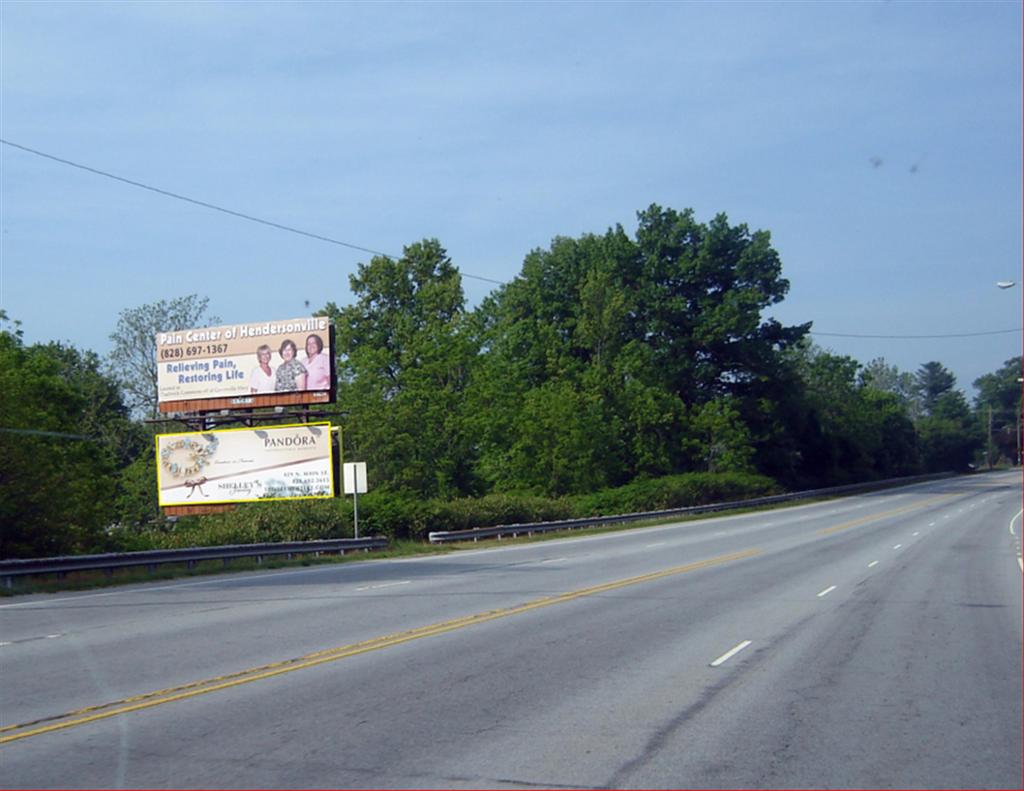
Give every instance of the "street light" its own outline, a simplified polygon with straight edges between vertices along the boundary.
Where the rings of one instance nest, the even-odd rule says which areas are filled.
[[[1021,415],[1018,409],[1015,416],[1016,418],[1016,441],[1017,447],[1016,462],[1019,467],[1022,463],[1021,432]],[[992,462],[991,458],[992,436],[992,407],[989,403],[988,416],[987,459],[990,470]],[[1015,281],[1007,280],[996,281],[996,287],[1005,290],[1013,287],[1016,285]],[[1024,382],[1024,379],[1018,378],[1018,383]]]

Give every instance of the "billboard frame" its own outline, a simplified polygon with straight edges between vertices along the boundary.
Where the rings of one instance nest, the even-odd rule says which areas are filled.
[[[279,497],[265,497],[225,501],[221,500],[205,503],[178,503],[165,505],[160,502],[161,485],[163,478],[160,443],[162,439],[199,434],[218,434],[243,431],[256,431],[253,426],[245,426],[223,429],[205,429],[154,435],[154,446],[157,480],[157,496],[158,506],[169,516],[178,516],[226,511],[242,503],[259,502],[274,502],[304,500],[328,500],[337,498],[338,494],[337,479],[333,435],[334,426],[328,421],[266,425],[261,429],[272,431],[276,429],[317,427],[327,432],[327,457],[330,479],[330,493],[323,495],[306,495]]]
[[[310,390],[263,394],[249,394],[230,396],[170,400],[159,400],[158,392],[157,411],[162,414],[171,415],[179,413],[192,413],[200,415],[207,412],[242,411],[273,407],[291,407],[330,404],[336,401],[337,382],[335,332],[334,321],[328,316],[314,316],[310,318],[323,318],[327,320],[328,348],[330,352],[330,388],[326,390]],[[161,364],[158,354],[157,365]]]

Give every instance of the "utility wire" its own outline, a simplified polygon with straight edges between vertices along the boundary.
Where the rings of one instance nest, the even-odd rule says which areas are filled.
[[[105,171],[62,158],[0,138],[0,143],[26,152],[44,158],[158,194],[213,210],[239,218],[310,238],[355,250],[396,260],[401,257],[279,223],[237,211],[139,182]],[[502,281],[462,272],[461,276],[498,285],[505,285]]]
[[[149,185],[63,158],[0,138],[0,143],[23,151],[44,158],[161,195],[210,209],[242,219],[321,241],[355,250],[385,257],[397,261],[397,256],[254,216]],[[884,335],[835,333],[811,331],[811,335],[834,337],[886,339],[928,339],[974,337],[1023,332],[1019,329],[972,333],[923,335]],[[462,272],[461,276],[498,285],[505,285],[506,282]]]

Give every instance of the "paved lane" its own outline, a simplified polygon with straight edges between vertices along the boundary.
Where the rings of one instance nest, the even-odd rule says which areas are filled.
[[[6,786],[413,787],[568,785],[576,787],[901,786],[1019,787],[1021,779],[1021,571],[1010,521],[1020,510],[1020,477],[985,475],[754,515],[416,560],[286,571],[18,601],[0,607],[3,727],[134,697],[114,708],[1,732],[0,755]],[[156,701],[139,696],[169,687],[172,701],[46,733],[42,729]],[[213,678],[214,692],[184,685]]]

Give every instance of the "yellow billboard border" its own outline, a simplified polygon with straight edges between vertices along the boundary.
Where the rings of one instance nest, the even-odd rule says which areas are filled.
[[[333,427],[329,421],[324,422],[268,425],[257,427],[242,427],[204,431],[189,431],[154,435],[155,462],[156,466],[158,507],[163,508],[181,507],[181,504],[164,504],[161,499],[162,468],[159,443],[161,438],[210,434],[220,434],[232,432],[292,428],[326,427],[328,431],[328,446],[331,477],[331,493],[327,495],[303,495],[292,497],[259,498],[210,502],[202,503],[208,505],[275,502],[314,499],[333,499],[337,496],[334,472],[333,443],[330,438],[330,432]]]

